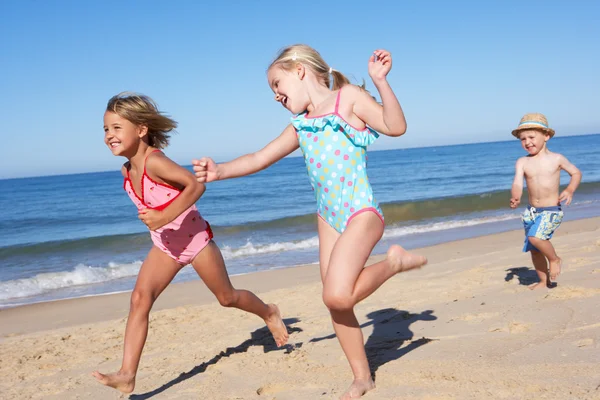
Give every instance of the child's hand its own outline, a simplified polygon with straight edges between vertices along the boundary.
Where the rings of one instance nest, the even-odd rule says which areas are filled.
[[[520,202],[520,199],[518,198],[511,198],[510,201],[510,207],[513,209],[519,206]]]
[[[164,220],[164,215],[162,211],[151,209],[141,209],[138,213],[138,217],[151,231],[155,231],[163,226],[168,222]]]
[[[559,202],[560,200],[561,204],[570,205],[570,204],[572,200],[573,194],[574,193],[569,190],[565,189],[560,195],[559,198]]]
[[[391,53],[385,50],[376,50],[370,58],[369,61],[368,72],[373,81],[385,80],[387,75],[391,69],[392,63]]]
[[[210,158],[204,157],[199,160],[192,160],[193,169],[196,177],[197,181],[201,183],[211,182],[219,179],[218,168],[217,164]]]

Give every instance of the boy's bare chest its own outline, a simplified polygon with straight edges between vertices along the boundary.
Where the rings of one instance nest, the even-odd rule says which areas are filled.
[[[560,172],[559,166],[557,162],[553,160],[528,160],[524,167],[524,172],[526,177],[533,178],[553,177]]]

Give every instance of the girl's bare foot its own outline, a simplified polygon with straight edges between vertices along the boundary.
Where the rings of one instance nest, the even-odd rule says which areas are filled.
[[[347,400],[359,398],[369,391],[375,388],[375,382],[371,379],[364,380],[360,379],[355,379],[347,390],[340,398],[340,400]]]
[[[103,374],[95,370],[92,374],[99,382],[105,385],[116,389],[125,394],[133,392],[135,385],[135,375],[130,374],[126,374],[120,371],[115,373],[107,374]]]
[[[267,305],[270,311],[269,315],[265,320],[266,325],[272,334],[274,339],[277,346],[280,347],[286,344],[289,337],[286,326],[283,321],[279,310],[277,306],[273,304],[269,304]]]
[[[559,258],[557,261],[551,261],[549,266],[550,272],[550,279],[553,281],[560,275],[562,267],[562,259]]]
[[[387,259],[395,273],[405,272],[413,269],[420,268],[426,264],[427,264],[427,258],[413,253],[408,252],[399,245],[392,245],[389,249],[387,253]]]

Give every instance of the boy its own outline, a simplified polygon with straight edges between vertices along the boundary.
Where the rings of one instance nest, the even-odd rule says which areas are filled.
[[[516,163],[516,171],[511,193],[510,207],[514,209],[520,204],[523,188],[523,177],[526,181],[529,198],[529,204],[523,214],[522,218],[525,230],[525,239],[524,252],[530,251],[533,263],[541,282],[530,285],[530,289],[546,286],[552,288],[552,282],[560,274],[562,261],[558,256],[550,240],[554,232],[559,226],[563,217],[561,202],[568,206],[571,202],[572,197],[581,180],[581,172],[561,154],[551,152],[547,149],[546,142],[555,135],[555,131],[548,127],[547,119],[543,114],[533,113],[524,116],[512,134],[519,139],[528,156],[522,157]],[[564,191],[559,195],[560,174],[561,169],[566,171],[571,177],[570,183]]]

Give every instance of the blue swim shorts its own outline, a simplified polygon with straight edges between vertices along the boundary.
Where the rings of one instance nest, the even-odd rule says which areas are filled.
[[[530,205],[528,205],[522,216],[525,233],[525,240],[523,250],[524,253],[532,250],[538,250],[529,242],[529,237],[535,237],[544,240],[550,240],[554,232],[561,224],[563,217],[563,212],[560,206],[547,207],[543,207],[536,208]]]

